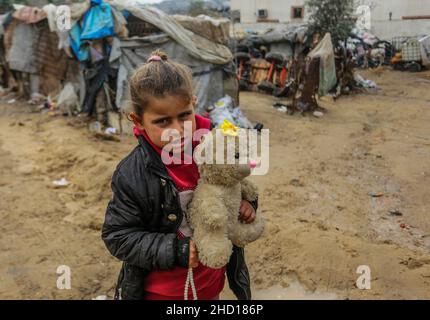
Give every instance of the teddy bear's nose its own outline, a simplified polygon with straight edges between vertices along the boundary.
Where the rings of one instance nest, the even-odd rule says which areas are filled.
[[[257,164],[258,163],[254,160],[250,160],[249,165],[250,168],[252,169],[256,168]]]

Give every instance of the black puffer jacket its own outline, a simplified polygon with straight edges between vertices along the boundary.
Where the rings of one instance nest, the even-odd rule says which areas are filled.
[[[111,254],[124,262],[119,276],[115,295],[115,299],[144,299],[144,281],[147,274],[153,270],[169,270],[176,266],[188,267],[189,249],[189,238],[179,240],[176,235],[178,229],[184,216],[180,204],[178,192],[159,155],[144,138],[140,137],[138,146],[125,159],[121,161],[113,175],[112,182],[113,197],[107,208],[105,220],[102,231],[102,238]],[[251,300],[251,295],[249,274],[245,261],[243,248],[234,247],[226,272],[230,287],[239,300]],[[257,203],[252,204],[257,210]]]

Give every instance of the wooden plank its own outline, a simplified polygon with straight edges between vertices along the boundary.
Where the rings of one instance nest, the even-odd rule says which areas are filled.
[[[423,15],[421,16],[403,16],[402,19],[405,20],[419,20],[430,19],[430,15]]]

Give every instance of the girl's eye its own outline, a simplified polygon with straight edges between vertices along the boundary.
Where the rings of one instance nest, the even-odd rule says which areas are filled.
[[[169,119],[162,119],[155,121],[155,124],[165,126],[163,125],[167,125],[169,123]]]
[[[193,113],[189,112],[187,113],[185,113],[180,115],[180,119],[186,119]]]

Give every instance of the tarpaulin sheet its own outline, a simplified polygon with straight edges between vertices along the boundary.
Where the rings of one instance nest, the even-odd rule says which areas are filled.
[[[7,55],[6,59],[9,64],[10,69],[22,72],[31,73],[36,73],[37,71],[35,63],[34,46],[34,42],[37,37],[37,30],[33,25],[29,24],[22,23],[18,23],[13,29],[12,44],[10,49]]]
[[[206,62],[191,55],[188,50],[165,34],[140,38],[123,39],[114,41],[110,58],[111,65],[116,65],[119,58],[119,66],[117,88],[116,104],[121,108],[126,108],[130,99],[129,95],[128,80],[134,70],[146,62],[152,52],[159,49],[167,53],[170,59],[186,65],[192,70],[195,92],[198,98],[199,104],[196,112],[201,113],[208,106],[214,103],[219,99],[224,96],[223,71],[223,67],[218,65]]]
[[[78,60],[82,62],[82,61],[86,61],[90,58],[89,50],[88,46],[83,46],[81,39],[81,27],[79,23],[77,23],[79,22],[75,23],[70,31],[69,36],[69,41],[70,45]]]
[[[87,61],[90,57],[88,45],[85,44],[85,40],[89,40],[102,39],[106,37],[115,35],[115,28],[114,17],[111,6],[109,4],[105,3],[101,1],[92,1],[92,5],[86,13],[84,14],[82,19],[74,24],[69,34],[69,41],[72,49],[80,62]]]
[[[36,7],[24,6],[13,13],[13,17],[19,20],[29,24],[36,23],[47,18],[47,14],[41,9]]]
[[[101,1],[93,1],[92,7],[84,14],[82,22],[82,29],[81,38],[82,40],[101,39],[105,37],[111,36],[115,35],[115,27],[114,20],[111,7],[110,5]]]
[[[301,43],[302,44],[306,42],[307,38],[308,27],[305,25],[300,25],[298,26],[281,26],[264,34],[247,36],[249,37],[245,38],[255,43],[262,45],[262,44],[266,45],[270,45],[276,43],[283,43],[287,42],[291,44]]]
[[[126,10],[135,16],[157,27],[168,35],[179,44],[187,50],[190,55],[194,57],[210,63],[221,65],[227,64],[233,60],[233,56],[230,50],[227,46],[215,43],[184,28],[172,17],[153,7],[147,7],[131,6],[126,4],[121,0],[114,0],[109,2],[112,6],[121,11]]]
[[[430,65],[430,36],[426,36],[426,37],[419,39],[421,53],[422,59],[422,64],[427,67],[429,67]]]
[[[200,15],[196,17],[187,16],[181,15],[173,15],[173,18],[178,22],[185,28],[211,41],[225,45],[228,45],[229,40],[230,36],[230,21],[224,18],[222,19],[217,19],[204,15]]]
[[[312,58],[316,57],[320,57],[320,69],[319,90],[318,95],[323,96],[327,95],[330,90],[335,86],[337,82],[334,53],[330,32],[326,34],[320,43],[309,53],[308,57]]]
[[[52,32],[56,32],[59,40],[58,43],[58,49],[64,49],[68,54],[69,38],[69,30],[59,30],[57,23],[57,12],[59,7],[53,4],[48,4],[41,9],[46,13],[50,31]],[[81,3],[75,3],[68,6],[70,10],[71,20],[72,27],[76,22],[76,21],[81,19],[84,14],[90,7],[90,2],[83,2]]]

